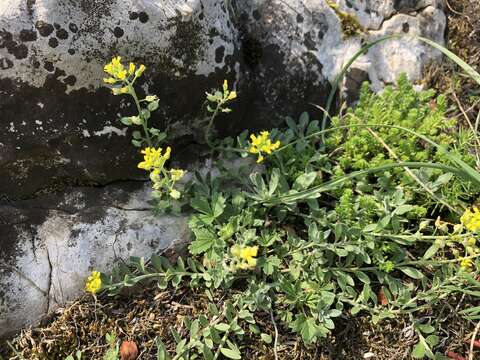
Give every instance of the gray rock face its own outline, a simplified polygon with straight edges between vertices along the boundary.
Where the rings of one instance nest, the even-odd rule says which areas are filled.
[[[140,201],[148,198],[148,190],[131,183],[99,189],[87,188],[73,189],[61,202],[49,195],[30,201],[20,201],[0,208],[0,224],[2,259],[0,268],[0,338],[25,326],[30,325],[52,310],[79,296],[83,291],[86,278],[92,270],[107,271],[121,258],[132,256],[147,256],[153,253],[159,253],[173,244],[184,244],[189,240],[189,235],[186,218],[169,216],[157,217],[152,214],[147,203]]]
[[[323,105],[330,89],[330,83],[353,54],[367,42],[392,33],[419,34],[442,43],[446,24],[441,0],[336,0],[336,7],[323,0],[102,0],[77,1],[55,0],[0,1],[0,336],[36,321],[44,314],[79,294],[90,269],[108,270],[114,260],[130,255],[146,257],[169,246],[175,239],[188,239],[185,218],[154,218],[145,202],[149,195],[128,181],[140,179],[145,175],[135,168],[140,156],[130,144],[130,132],[118,121],[119,115],[133,114],[133,104],[126,97],[115,97],[102,85],[103,65],[116,55],[147,66],[144,78],[139,84],[140,92],[158,94],[163,105],[151,118],[156,127],[169,130],[174,158],[196,158],[200,152],[198,120],[203,114],[204,92],[219,86],[226,77],[240,94],[232,114],[216,123],[221,135],[247,128],[258,130],[279,124],[285,115],[297,116],[302,111],[317,111],[310,103]],[[402,71],[413,80],[420,80],[425,63],[441,58],[439,53],[412,39],[402,38],[376,46],[357,60],[345,79],[342,92],[349,102],[355,99],[362,81],[370,80],[375,91],[394,81]],[[113,185],[119,181],[127,181],[125,186]]]

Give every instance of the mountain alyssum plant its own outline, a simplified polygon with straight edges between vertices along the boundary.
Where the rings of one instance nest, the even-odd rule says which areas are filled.
[[[187,259],[179,258],[174,265],[159,255],[147,260],[132,257],[128,267],[120,266],[107,275],[93,272],[85,288],[94,295],[103,292],[116,296],[125,287],[154,279],[160,288],[189,286],[194,291],[204,291],[210,300],[207,313],[183,321],[183,330],[172,328],[173,344],[166,345],[157,338],[157,359],[242,359],[241,341],[245,336],[257,335],[277,352],[279,328],[295,332],[308,344],[326,337],[335,326],[336,319],[346,314],[369,313],[375,322],[400,315],[410,317],[419,340],[413,351],[414,358],[442,358],[434,351],[440,339],[435,334],[434,306],[458,294],[480,297],[480,284],[475,276],[480,254],[477,244],[477,234],[480,229],[480,209],[468,205],[480,193],[480,178],[468,149],[446,128],[454,123],[445,116],[445,99],[434,99],[432,92],[415,93],[405,77],[400,78],[397,89],[389,88],[381,96],[363,88],[359,105],[344,116],[335,118],[330,129],[303,113],[299,120],[287,119],[287,128],[242,135],[218,143],[210,135],[217,114],[229,112],[228,103],[238,96],[225,82],[220,89],[207,94],[209,115],[205,143],[223,154],[219,159],[252,156],[255,160],[233,169],[219,160],[220,177],[195,175],[192,183],[182,195],[175,185],[185,172],[179,169],[167,169],[172,150],[162,144],[168,139],[161,131],[149,126],[150,113],[159,107],[158,98],[150,95],[139,101],[133,85],[146,68],[132,64],[124,66],[118,57],[105,67],[113,93],[131,95],[139,114],[120,119],[125,126],[140,127],[133,134],[133,144],[142,148],[143,161],[138,166],[148,172],[152,181],[153,197],[166,209],[181,196],[193,212],[188,223],[194,235]],[[268,314],[274,326],[274,334],[264,333],[257,322],[259,314]],[[480,308],[465,311],[465,318],[480,318]]]

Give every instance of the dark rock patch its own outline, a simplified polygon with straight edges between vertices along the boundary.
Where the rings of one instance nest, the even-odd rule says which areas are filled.
[[[0,58],[0,69],[5,70],[12,68],[14,65],[12,61],[10,59],[6,58]]]
[[[50,47],[55,48],[59,45],[58,39],[53,37],[49,39],[48,43]]]
[[[52,72],[54,71],[54,66],[52,62],[48,61],[47,61],[44,63],[44,67],[47,71]]]
[[[361,69],[356,68],[352,68],[346,75],[345,86],[347,90],[346,93],[346,100],[349,105],[351,105],[358,100],[359,91],[364,81],[369,81],[369,76],[367,72]]]
[[[28,15],[31,16],[33,15],[34,11],[34,6],[36,2],[36,0],[27,0],[27,5]]]
[[[115,37],[118,38],[119,38],[123,37],[124,33],[124,30],[121,28],[117,26],[118,27],[115,27],[113,32]]]
[[[242,51],[243,59],[245,63],[249,68],[253,69],[259,64],[263,54],[263,47],[259,39],[251,35],[246,35],[242,40]]]
[[[415,10],[420,1],[421,0],[395,0],[394,3],[394,9],[399,12],[406,12],[410,11]]]
[[[23,42],[27,42],[36,41],[37,39],[37,32],[34,30],[24,29],[20,31],[20,40]]]
[[[10,48],[8,49],[9,53],[10,53],[15,56],[16,59],[23,59],[27,58],[28,54],[28,49],[26,45],[22,44],[17,44],[12,48]]]
[[[68,39],[69,35],[67,31],[65,29],[61,28],[56,31],[56,37],[59,39],[64,40]]]
[[[129,15],[129,19],[132,20],[136,20],[139,16],[137,12],[130,12]]]
[[[70,23],[69,26],[69,30],[73,33],[77,33],[78,31],[78,26],[74,23]]]
[[[219,46],[215,51],[215,59],[216,63],[220,63],[219,64],[223,62],[225,50],[225,48],[222,44],[222,46]]]
[[[5,30],[0,30],[0,48],[5,48],[9,49],[11,47],[15,46],[15,42],[13,40],[13,35],[9,32]]]
[[[75,76],[74,75],[70,75],[64,79],[63,82],[66,84],[71,86],[75,85],[75,84],[77,80]]]
[[[149,17],[147,13],[145,12],[141,12],[138,14],[138,18],[141,23],[147,23],[149,21]]]
[[[46,37],[47,37],[53,33],[54,29],[53,25],[50,24],[40,20],[36,22],[35,26],[41,36]]]

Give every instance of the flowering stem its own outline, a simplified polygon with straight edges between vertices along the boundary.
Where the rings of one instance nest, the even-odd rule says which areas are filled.
[[[159,277],[164,277],[168,275],[165,273],[149,273],[151,274],[146,274],[135,277],[131,279],[135,283],[136,283],[143,280],[148,279]],[[119,282],[117,283],[111,284],[104,287],[102,290],[108,290],[113,289],[117,287],[122,287],[124,286],[124,282]],[[190,272],[176,272],[172,275],[192,275],[192,273]]]
[[[135,102],[139,116],[141,116],[141,110],[142,110],[135,90],[133,86],[133,81],[132,83],[128,83],[129,89],[129,91]],[[149,147],[153,146],[149,133],[147,123],[147,119],[142,119],[142,124],[145,134],[147,142]]]
[[[210,135],[211,129],[214,121],[216,117],[217,116],[222,104],[221,103],[217,103],[217,106],[214,111],[211,117],[210,118],[205,134],[205,141],[209,147],[213,150],[215,150],[215,146],[211,143],[209,135]]]

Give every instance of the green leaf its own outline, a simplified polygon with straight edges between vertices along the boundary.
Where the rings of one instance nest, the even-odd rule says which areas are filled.
[[[142,145],[142,141],[140,141],[132,139],[131,142],[135,147],[141,147]]]
[[[237,351],[227,348],[223,348],[223,347],[219,349],[223,355],[230,359],[238,360],[241,359],[241,354]]]
[[[194,197],[191,201],[191,207],[198,211],[203,215],[199,215],[199,218],[203,221],[208,224],[212,223],[214,220],[222,214],[225,208],[225,204],[226,200],[222,195],[218,193],[214,193],[211,199],[211,203],[209,203],[206,197],[202,196],[198,196]]]
[[[152,101],[154,102],[150,102],[147,107],[149,111],[153,112],[154,111],[159,108],[159,102],[157,101]]]
[[[316,340],[320,332],[318,326],[313,318],[306,318],[303,314],[297,317],[294,323],[296,323],[295,325],[299,331],[303,339],[306,343],[310,343]]]
[[[203,344],[202,353],[203,351],[204,360],[210,360],[214,359],[214,355],[207,344]]]
[[[258,326],[254,324],[249,324],[249,330],[253,333],[258,335],[260,332],[260,330]]]
[[[280,173],[279,169],[275,168],[276,169],[273,169],[270,177],[268,194],[271,195],[273,195],[279,184],[280,174]]]
[[[210,231],[204,228],[199,228],[197,229],[192,229],[195,235],[195,239],[189,246],[190,253],[194,255],[201,254],[205,252],[211,248],[214,244],[216,239],[216,235]]]
[[[408,212],[414,209],[414,206],[406,204],[405,204],[397,207],[394,211],[395,214],[398,215],[403,215]]]
[[[304,190],[308,188],[315,180],[317,176],[317,172],[315,170],[314,172],[304,173],[297,177],[294,183],[292,188],[295,190]]]
[[[424,276],[420,271],[414,268],[408,267],[400,267],[400,270],[405,274],[410,277],[414,279],[422,279]]]
[[[128,126],[132,125],[132,122],[130,117],[122,117],[120,120],[121,123]]]
[[[439,342],[439,337],[436,335],[430,335],[426,337],[426,341],[429,345],[432,348],[438,344]]]
[[[229,330],[230,329],[230,325],[229,325],[225,323],[220,323],[215,325],[214,324],[215,329],[219,330],[217,331],[225,332]]]
[[[171,358],[167,351],[166,347],[165,346],[159,337],[156,337],[155,342],[156,342],[157,350],[157,360],[170,360]]]
[[[360,271],[355,271],[354,274],[358,279],[364,283],[369,284],[371,282],[370,279],[364,272]]]
[[[265,343],[270,344],[272,341],[272,337],[269,335],[265,333],[262,333],[261,336],[261,338]]]
[[[427,259],[425,260],[432,258],[438,251],[440,249],[438,245],[434,244],[432,244],[427,250],[424,255],[423,258],[423,259]]]
[[[413,350],[411,355],[416,359],[423,359],[425,356],[426,355],[425,348],[422,343],[420,343],[420,342],[416,344]]]

